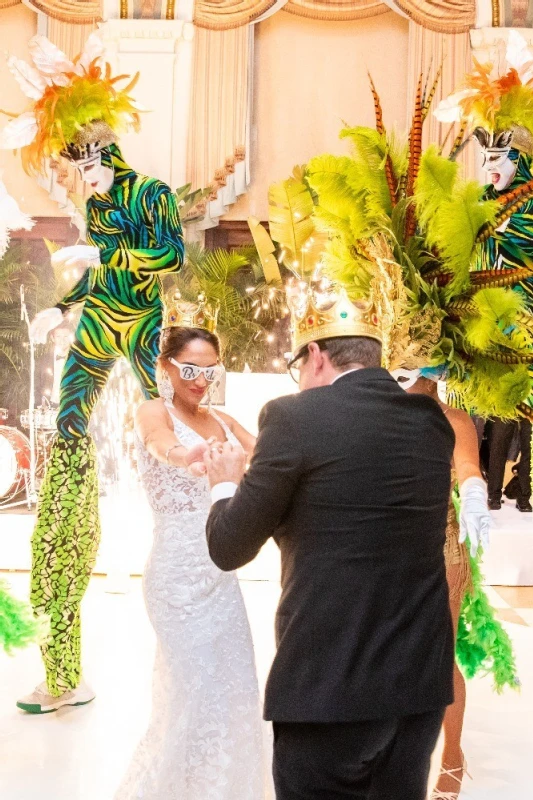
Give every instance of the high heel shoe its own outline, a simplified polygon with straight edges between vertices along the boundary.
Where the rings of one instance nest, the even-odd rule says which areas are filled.
[[[433,790],[430,796],[430,800],[458,800],[460,794],[462,783],[462,779],[466,774],[472,781],[472,778],[468,771],[466,761],[463,757],[463,763],[461,767],[451,769],[447,769],[442,765],[439,774],[439,778],[444,775],[449,777],[456,781],[460,787],[458,792],[444,792],[437,789]],[[461,777],[457,777],[456,773],[461,773]]]

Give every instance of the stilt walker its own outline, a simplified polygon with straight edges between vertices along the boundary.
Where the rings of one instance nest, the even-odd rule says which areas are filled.
[[[30,713],[47,713],[65,705],[81,705],[95,698],[91,689],[82,681],[81,662],[80,606],[95,562],[100,536],[96,451],[87,429],[91,414],[117,358],[127,358],[147,398],[157,396],[155,367],[162,316],[160,275],[177,271],[183,262],[184,244],[176,199],[169,187],[160,181],[138,174],[125,162],[115,141],[120,133],[139,125],[139,115],[129,94],[137,78],[120,90],[116,84],[127,76],[111,77],[110,66],[102,61],[102,44],[96,35],[92,35],[80,57],[72,62],[43,36],[34,37],[29,44],[34,67],[12,57],[8,64],[24,92],[33,100],[33,109],[13,119],[3,130],[0,142],[3,147],[21,148],[24,166],[31,174],[44,171],[47,159],[61,156],[71,161],[93,192],[86,205],[87,245],[61,249],[52,257],[57,264],[84,269],[81,279],[55,307],[39,312],[32,324],[31,334],[35,342],[45,342],[47,334],[61,323],[64,313],[75,304],[83,303],[82,315],[62,375],[56,437],[39,497],[36,527],[32,539],[32,604],[36,615],[48,614],[51,621],[51,635],[42,649],[47,681],[16,704]]]
[[[470,131],[480,145],[484,168],[490,180],[483,197],[497,202],[498,210],[493,224],[484,226],[478,237],[479,246],[474,265],[476,269],[484,272],[500,285],[512,286],[525,303],[529,311],[533,313],[533,111],[533,54],[526,42],[516,31],[510,31],[504,66],[498,74],[491,64],[477,64],[473,73],[465,77],[463,89],[442,102],[434,113],[441,122],[459,122]],[[530,366],[532,392],[522,409],[522,418],[518,422],[522,450],[518,473],[518,494],[515,504],[520,512],[531,512],[531,438],[533,414],[533,366]],[[489,474],[489,506],[495,510],[501,508],[501,492],[509,439],[514,429],[503,420],[495,420]]]

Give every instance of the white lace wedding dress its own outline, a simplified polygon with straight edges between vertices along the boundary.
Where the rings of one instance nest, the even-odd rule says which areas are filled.
[[[207,478],[194,478],[185,470],[165,465],[154,459],[137,438],[139,470],[155,519],[154,543],[144,574],[144,595],[149,618],[158,638],[153,683],[153,706],[150,726],[116,795],[114,800],[261,800],[264,796],[264,769],[260,704],[251,636],[244,603],[235,573],[222,573],[209,558],[204,525],[211,505]],[[171,414],[176,434],[183,446],[189,447],[201,440],[199,435]],[[237,441],[219,417],[229,441]]]

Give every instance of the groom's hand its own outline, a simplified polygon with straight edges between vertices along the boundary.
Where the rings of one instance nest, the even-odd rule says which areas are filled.
[[[212,445],[204,454],[204,462],[211,488],[217,484],[227,482],[239,483],[244,475],[246,464],[246,455],[243,449],[240,445],[232,445],[229,441],[224,443]]]

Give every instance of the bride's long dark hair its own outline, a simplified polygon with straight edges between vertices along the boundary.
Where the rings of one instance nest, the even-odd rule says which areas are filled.
[[[160,354],[157,360],[157,364],[161,367],[161,362],[177,356],[189,343],[197,339],[207,342],[212,346],[216,353],[218,358],[220,358],[221,352],[220,342],[217,336],[203,328],[181,327],[169,327],[162,330],[159,344]]]

